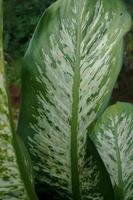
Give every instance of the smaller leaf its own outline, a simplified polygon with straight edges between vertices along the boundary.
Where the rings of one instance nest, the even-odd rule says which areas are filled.
[[[92,135],[91,136],[91,137],[95,144],[103,161],[104,161],[106,167],[111,177],[112,182],[115,190],[116,195],[116,199],[121,200],[132,200],[133,198],[133,105],[126,103],[116,103],[118,104],[112,106],[108,108],[102,116],[97,122]]]
[[[9,104],[8,95],[7,95],[5,79],[3,55],[3,49],[2,40],[3,28],[2,5],[2,0],[0,0],[0,200],[36,200],[37,198],[34,189],[33,185],[32,172],[31,170],[32,168],[30,164],[30,158],[24,145],[17,135],[15,134],[10,111]]]

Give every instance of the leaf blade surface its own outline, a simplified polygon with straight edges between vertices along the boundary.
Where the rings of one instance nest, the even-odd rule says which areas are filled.
[[[133,178],[133,161],[132,157],[133,153],[133,107],[131,104],[125,103],[117,103],[116,105],[112,106],[109,108],[107,110],[98,121],[92,135],[92,139],[94,142],[102,158],[111,177],[112,183],[116,191],[116,195],[117,199],[131,200],[133,197],[133,192],[132,188],[133,184],[132,182]]]
[[[63,1],[58,1],[49,8],[42,17],[37,27],[25,56],[22,79],[23,83],[22,94],[22,101],[19,126],[18,131],[19,135],[23,138],[32,156],[36,179],[57,189],[61,187],[69,197],[66,198],[83,199],[90,197],[80,197],[84,186],[85,176],[83,173],[85,165],[86,146],[87,136],[87,129],[96,118],[100,115],[108,101],[113,87],[120,69],[122,60],[122,40],[123,36],[130,26],[130,19],[122,3],[112,0],[110,4],[104,0],[86,1],[65,0]],[[120,22],[123,22],[123,26],[120,27]],[[40,176],[40,169],[43,171]],[[123,16],[119,16],[122,11]],[[102,198],[99,192],[100,198]]]

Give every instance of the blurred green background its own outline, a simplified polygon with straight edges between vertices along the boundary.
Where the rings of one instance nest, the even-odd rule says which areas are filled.
[[[51,3],[55,1],[55,0],[15,0],[4,0],[4,51],[6,70],[7,68],[7,74],[9,89],[11,96],[11,100],[14,113],[14,117],[17,119],[20,99],[21,77],[20,79],[21,67],[21,60],[27,47],[34,30],[40,17],[44,11]],[[112,96],[112,102],[121,101],[125,101],[133,103],[133,25],[131,31],[126,35],[124,39],[125,43],[124,62],[123,67]],[[133,17],[133,0],[125,0],[125,2]]]

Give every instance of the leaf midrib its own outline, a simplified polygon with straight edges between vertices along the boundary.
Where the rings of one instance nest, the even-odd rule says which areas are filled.
[[[120,186],[119,190],[120,188],[120,194],[118,194],[119,195],[121,196],[119,198],[123,199],[123,191],[124,193],[123,186],[124,186],[122,172],[122,165],[120,152],[119,147],[118,140],[117,131],[118,133],[117,129],[113,131],[116,131],[114,132],[114,136],[116,148],[116,157],[117,161],[118,173],[118,185]],[[117,196],[117,193],[116,195]]]
[[[80,189],[79,180],[78,161],[78,149],[77,145],[78,125],[78,115],[79,101],[79,97],[80,79],[80,55],[81,37],[81,18],[80,14],[81,8],[81,2],[80,0],[78,5],[77,20],[77,25],[78,23],[77,32],[77,40],[76,53],[76,57],[74,67],[74,72],[73,89],[72,87],[73,95],[72,111],[71,126],[71,170],[72,186],[72,190],[73,200],[80,200]]]

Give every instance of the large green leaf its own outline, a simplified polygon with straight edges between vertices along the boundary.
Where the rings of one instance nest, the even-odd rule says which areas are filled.
[[[113,87],[121,67],[123,47],[123,36],[130,26],[131,22],[130,18],[124,6],[120,0],[59,0],[46,11],[39,22],[24,59],[24,65],[22,75],[22,100],[18,132],[26,144],[32,157],[36,180],[40,183],[39,187],[46,185],[50,186],[56,190],[63,198],[64,193],[69,195],[65,198],[77,200],[82,199],[112,199],[112,195],[108,196],[109,192],[108,185],[110,185],[109,181],[96,163],[96,158],[93,153],[86,156],[86,144],[87,130],[90,125],[98,116],[102,112],[108,101]],[[106,190],[102,193],[98,184],[102,187],[107,186]],[[105,177],[105,183],[101,182]]]
[[[2,36],[3,23],[2,22],[2,0],[0,0],[0,200],[33,200],[37,199],[33,188],[33,183],[31,171],[31,166],[28,166],[29,162],[29,158],[25,149],[24,144],[20,140],[14,133],[13,125],[12,124],[11,117],[8,105],[9,105],[8,100],[5,83],[4,67],[3,60]]]
[[[132,200],[133,198],[133,105],[132,105],[125,103],[117,103],[117,104],[108,108],[107,110],[98,121],[96,124],[93,134],[91,136],[102,158],[111,177],[112,182],[116,192],[116,199],[123,200]]]

